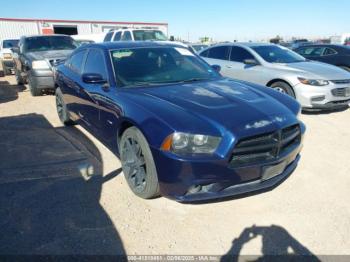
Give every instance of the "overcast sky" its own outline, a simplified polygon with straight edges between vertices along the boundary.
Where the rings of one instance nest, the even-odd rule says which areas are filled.
[[[278,35],[288,38],[292,36],[314,38],[350,32],[350,0],[211,0],[100,0],[96,1],[86,0],[48,0],[44,1],[28,0],[18,0],[14,1],[1,1],[1,17],[27,18],[46,18],[53,19],[131,21],[152,22],[169,22],[169,35],[180,37],[186,40],[197,41],[199,37],[208,36],[218,41],[231,41],[235,39],[242,41],[266,39]]]

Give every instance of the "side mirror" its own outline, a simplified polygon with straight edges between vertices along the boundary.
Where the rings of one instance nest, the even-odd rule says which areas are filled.
[[[84,83],[95,84],[103,84],[107,83],[107,80],[103,79],[102,75],[94,73],[86,73],[82,75],[82,80]]]
[[[244,62],[244,64],[249,65],[253,65],[251,66],[258,65],[259,65],[258,61],[255,59],[246,59],[242,62]]]
[[[11,50],[14,54],[15,53],[19,54],[20,50],[19,47],[12,47]]]
[[[221,66],[219,65],[213,64],[215,65],[211,65],[211,66],[215,72],[216,71],[218,74],[221,70]]]

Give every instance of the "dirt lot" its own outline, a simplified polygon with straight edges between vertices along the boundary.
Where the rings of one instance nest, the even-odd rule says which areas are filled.
[[[0,254],[178,254],[252,254],[261,255],[281,253],[312,254],[350,254],[350,110],[326,114],[302,115],[302,120],[308,125],[301,162],[291,177],[272,191],[243,198],[196,205],[185,205],[163,198],[148,201],[135,197],[128,188],[121,171],[119,160],[100,143],[80,127],[62,127],[56,114],[54,96],[31,97],[27,89],[9,85],[15,81],[13,77],[0,78]]]

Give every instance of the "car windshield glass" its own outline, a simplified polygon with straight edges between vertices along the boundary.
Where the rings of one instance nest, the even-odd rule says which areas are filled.
[[[156,30],[134,30],[133,32],[134,40],[136,41],[155,40],[159,41],[163,41],[167,40],[167,38],[162,31]]]
[[[276,46],[270,45],[272,46],[260,46],[252,47],[252,49],[256,52],[266,61],[270,63],[290,63],[303,62],[307,60],[300,55],[288,49],[283,47]]]
[[[190,51],[188,49],[179,47],[155,47],[151,48],[144,48],[122,49],[111,51],[111,55],[116,74],[117,85],[124,87],[146,86],[170,83],[190,82],[213,79],[219,78],[221,76],[216,72],[206,63],[200,59]]]
[[[203,49],[207,47],[206,45],[192,45],[192,47],[196,52],[197,50],[197,52],[202,50]]]
[[[4,40],[3,43],[3,48],[9,48],[16,47],[18,46],[19,40]]]
[[[26,40],[25,48],[27,52],[43,51],[58,50],[69,50],[74,49],[78,46],[74,43],[74,41],[71,37],[63,36],[54,36],[44,37],[40,36],[42,37],[31,37]]]

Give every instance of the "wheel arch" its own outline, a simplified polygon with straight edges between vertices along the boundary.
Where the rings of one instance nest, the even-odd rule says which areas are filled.
[[[282,82],[290,86],[291,89],[294,94],[295,98],[296,97],[296,93],[294,89],[293,85],[286,80],[278,78],[271,80],[266,84],[266,86],[271,87],[274,83],[281,82]]]

